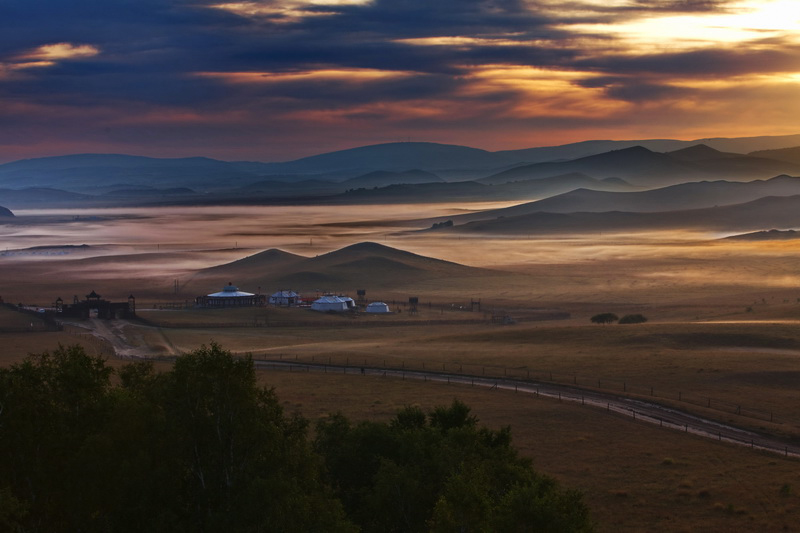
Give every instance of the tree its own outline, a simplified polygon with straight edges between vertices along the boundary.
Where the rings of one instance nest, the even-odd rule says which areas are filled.
[[[112,369],[101,359],[88,356],[80,346],[60,347],[56,352],[30,356],[25,362],[0,371],[0,524],[27,531],[353,531],[332,491],[321,482],[321,460],[312,452],[303,418],[284,416],[273,390],[257,386],[253,362],[248,358],[238,359],[215,344],[179,357],[173,370],[158,375],[149,363],[133,363],[119,371],[119,386],[111,386]]]
[[[318,423],[315,448],[324,458],[330,482],[342,500],[348,514],[364,532],[395,531],[591,531],[588,512],[577,493],[561,490],[553,480],[534,471],[529,460],[520,457],[512,446],[510,428],[492,430],[478,425],[478,420],[462,402],[456,400],[448,407],[437,407],[427,414],[417,407],[406,407],[387,423],[365,422],[353,425],[340,413]]]
[[[618,316],[613,313],[603,313],[592,316],[590,320],[592,323],[605,324],[613,323],[618,320]]]
[[[641,314],[629,314],[623,316],[618,323],[621,324],[635,324],[647,322],[647,318]]]

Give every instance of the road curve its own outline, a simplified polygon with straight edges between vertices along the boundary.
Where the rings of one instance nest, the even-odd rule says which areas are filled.
[[[357,374],[460,384],[506,390],[578,403],[619,415],[630,417],[634,420],[719,441],[778,454],[787,457],[800,458],[800,449],[797,445],[770,435],[765,435],[735,427],[651,402],[551,383],[525,381],[503,378],[491,378],[426,371],[376,368],[372,367],[328,365],[283,361],[255,360],[256,367],[263,369],[277,368],[310,372]]]

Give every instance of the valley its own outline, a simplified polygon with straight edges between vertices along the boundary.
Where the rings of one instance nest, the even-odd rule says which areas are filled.
[[[79,199],[74,203],[41,195],[39,206],[0,196],[14,214],[0,219],[0,296],[5,304],[0,315],[4,365],[61,344],[79,343],[118,366],[133,358],[147,357],[166,369],[174,356],[214,342],[257,361],[452,372],[462,375],[535,380],[646,401],[780,439],[794,447],[800,440],[800,413],[796,401],[800,372],[800,295],[798,177],[771,175],[695,181],[672,173],[665,186],[594,174],[563,174],[569,165],[555,164],[557,174],[501,184],[440,180],[424,183],[396,183],[338,193],[264,198],[212,193],[202,201],[126,194],[124,203]],[[639,423],[595,408],[544,398],[521,398],[513,392],[364,375],[262,369],[258,379],[275,388],[286,409],[317,421],[338,409],[357,419],[387,420],[404,404],[430,408],[458,397],[472,405],[482,421],[494,427],[511,424],[517,446],[565,485],[583,490],[601,531],[711,531],[762,528],[772,531],[794,523],[800,500],[796,494],[780,495],[783,486],[799,486],[800,471],[794,459]],[[296,291],[309,303],[326,292],[390,305],[387,315],[318,313],[305,307],[196,308],[195,299],[230,285],[265,296],[284,290]],[[135,298],[136,319],[58,318],[54,303],[83,300],[92,291],[115,303]],[[590,320],[598,314],[643,315],[647,323],[599,325]],[[38,310],[63,323],[61,331],[48,330]],[[404,174],[401,167],[371,177],[392,180]],[[460,169],[475,176],[495,171],[476,166]],[[253,177],[254,190],[265,187],[263,175]],[[738,487],[724,481],[730,477],[747,481]],[[18,303],[35,313],[17,312]]]

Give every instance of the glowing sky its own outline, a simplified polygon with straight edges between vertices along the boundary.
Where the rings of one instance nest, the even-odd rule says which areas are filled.
[[[230,160],[278,161],[361,145],[404,140],[443,142],[496,150],[560,144],[589,139],[691,138],[800,134],[800,2],[793,0],[305,0],[207,1],[203,0],[3,0],[0,9],[0,161],[66,153],[107,152],[169,157],[201,155]]]

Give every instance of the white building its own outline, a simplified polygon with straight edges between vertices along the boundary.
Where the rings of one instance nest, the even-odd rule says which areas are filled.
[[[324,312],[330,311],[337,312],[345,312],[355,308],[355,303],[352,298],[343,296],[325,295],[314,301],[311,306],[312,310]]]
[[[223,288],[220,292],[210,294],[196,298],[196,305],[203,307],[248,307],[262,305],[264,304],[264,296],[242,291],[231,283]]]
[[[288,307],[298,305],[300,297],[296,292],[289,290],[283,290],[273,293],[269,298],[269,304],[279,306],[286,306]]]
[[[366,313],[384,314],[391,313],[389,306],[383,302],[373,302],[368,304],[366,308]]]

